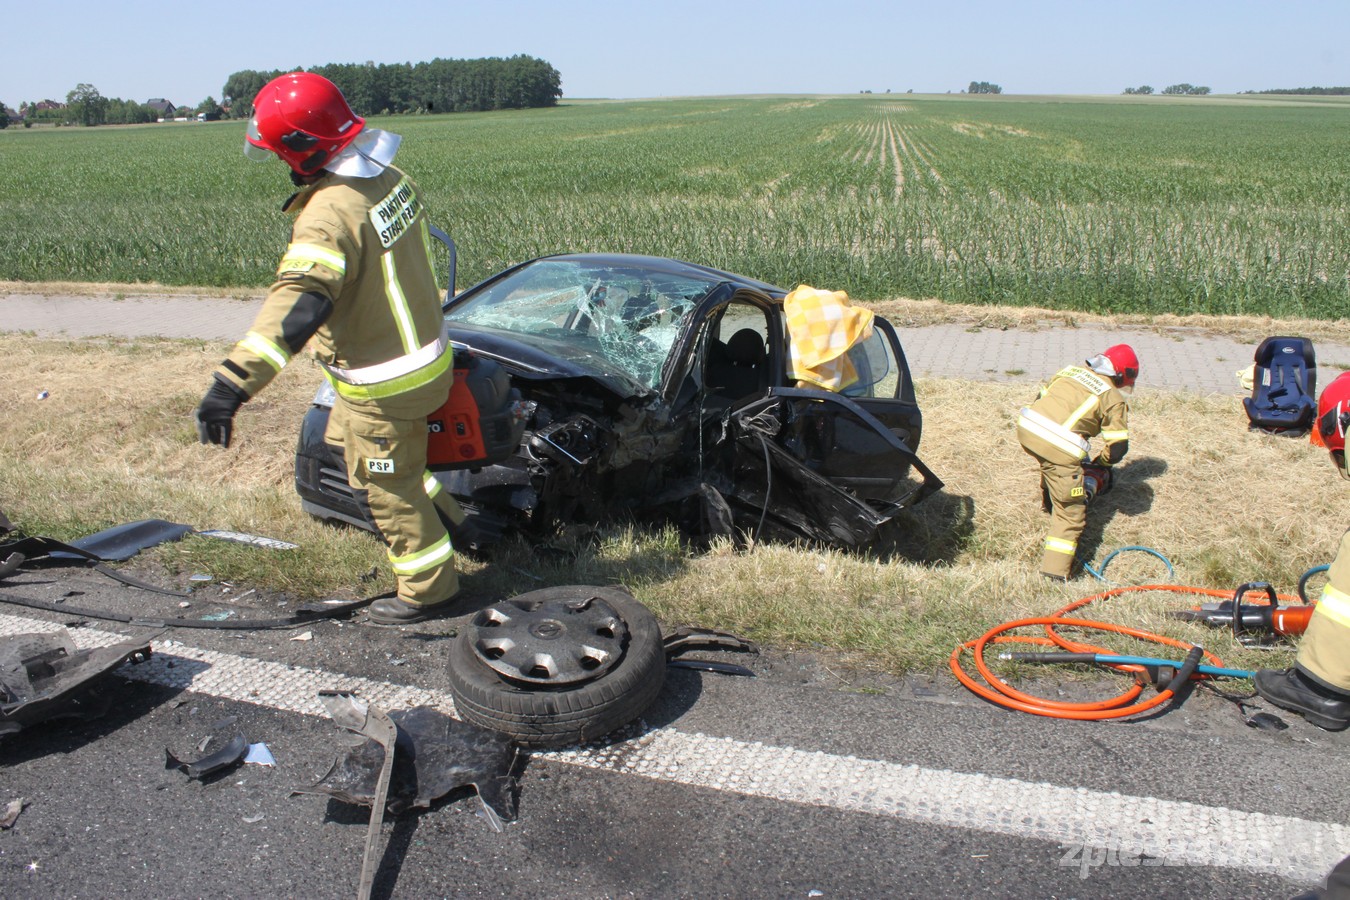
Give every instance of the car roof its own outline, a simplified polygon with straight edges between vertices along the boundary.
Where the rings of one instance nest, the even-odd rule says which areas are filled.
[[[734,283],[741,286],[757,289],[779,299],[788,292],[782,288],[750,277],[676,259],[635,254],[605,253],[565,253],[540,257],[523,264],[528,265],[541,260],[563,260],[602,265],[620,265],[646,268],[665,273],[707,278],[712,281]]]

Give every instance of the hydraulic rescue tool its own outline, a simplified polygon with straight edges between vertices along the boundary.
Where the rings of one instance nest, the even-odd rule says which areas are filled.
[[[1221,602],[1205,604],[1192,609],[1170,613],[1171,617],[1183,620],[1201,622],[1214,628],[1230,628],[1237,639],[1243,643],[1254,644],[1277,640],[1282,636],[1301,635],[1305,631],[1316,605],[1280,605],[1281,598],[1270,584],[1263,582],[1250,582],[1238,587],[1232,598]],[[1243,597],[1249,591],[1263,591],[1267,599],[1266,603],[1243,603]]]

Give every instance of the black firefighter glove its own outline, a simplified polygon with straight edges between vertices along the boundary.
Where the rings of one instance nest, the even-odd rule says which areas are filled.
[[[201,444],[215,444],[228,449],[231,440],[233,419],[238,409],[248,398],[246,394],[218,376],[214,376],[213,383],[204,396],[194,415]]]

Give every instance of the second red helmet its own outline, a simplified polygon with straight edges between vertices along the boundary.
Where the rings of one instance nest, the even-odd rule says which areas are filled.
[[[1099,355],[1088,360],[1089,368],[1101,374],[1118,379],[1121,387],[1131,387],[1135,384],[1139,374],[1139,361],[1133,349],[1128,344],[1118,344],[1108,348]]]

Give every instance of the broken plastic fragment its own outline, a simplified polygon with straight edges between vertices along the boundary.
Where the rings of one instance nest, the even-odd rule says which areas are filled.
[[[167,748],[165,769],[178,769],[193,778],[197,779],[238,763],[243,757],[248,745],[242,732],[236,732],[230,741],[218,751],[195,761],[183,761],[174,756]]]
[[[753,670],[741,665],[716,661],[696,659],[673,659],[666,664],[671,667],[749,677],[755,677]]]
[[[368,739],[362,746],[374,744],[379,754],[378,771],[369,804],[371,808],[357,900],[367,900],[371,895],[375,875],[378,867],[376,854],[395,757],[396,728],[388,715],[381,709],[363,700],[351,692],[337,691],[321,691],[319,695],[322,704],[336,722]]]
[[[213,580],[213,578],[210,574],[198,573],[190,576],[188,581],[197,582],[209,582]]]
[[[247,824],[255,824],[265,818],[265,814],[259,813],[259,814],[243,817],[242,821]]]
[[[165,543],[180,540],[191,530],[190,526],[161,520],[152,519],[123,524],[71,541],[69,546],[106,562],[128,560],[143,550]],[[53,550],[49,555],[54,559],[78,559],[80,555],[64,550]]]
[[[0,813],[0,829],[8,829],[13,826],[18,817],[27,804],[24,799],[20,797],[10,801],[5,807],[3,813]]]
[[[0,641],[0,735],[15,733],[35,723],[56,718],[88,719],[102,714],[108,705],[98,697],[93,682],[110,672],[124,661],[140,661],[151,656],[150,642],[163,632],[158,632],[148,637],[131,639],[100,649],[78,650],[66,629],[59,632],[15,635]]]
[[[309,641],[313,639],[313,631],[307,631],[293,636],[288,640],[295,641]]]
[[[221,530],[194,531],[194,533],[200,536],[231,541],[276,550],[289,550],[298,549],[299,545],[289,542],[250,534]]]
[[[397,728],[393,777],[387,804],[390,814],[397,814],[409,808],[429,808],[433,802],[459,788],[470,787],[477,792],[485,819],[495,832],[515,817],[514,777],[511,773],[518,750],[508,737],[456,720],[432,707],[417,707],[388,715]],[[353,804],[370,805],[374,800],[375,781],[384,756],[380,746],[370,739],[338,756],[328,773],[316,784],[296,793],[322,793]]]
[[[43,390],[38,392],[37,397],[38,400],[46,400],[49,396],[49,391]]]
[[[226,610],[205,615],[201,617],[201,621],[222,621],[232,618],[235,614],[235,610]]]
[[[243,759],[244,763],[272,767],[276,766],[275,760],[269,749],[265,743],[259,742],[260,743],[249,744],[246,754]]]

